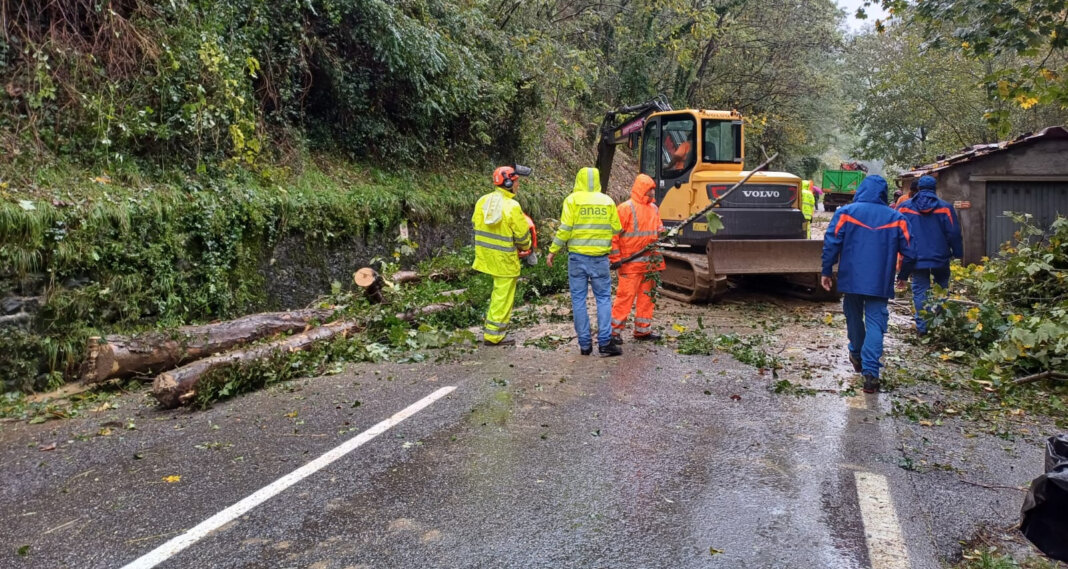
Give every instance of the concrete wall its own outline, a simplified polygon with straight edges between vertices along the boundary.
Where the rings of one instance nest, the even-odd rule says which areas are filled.
[[[964,263],[979,263],[986,252],[987,180],[973,178],[999,178],[988,181],[1027,180],[1045,177],[1068,180],[1068,140],[1058,139],[1046,139],[1024,144],[937,172],[939,197],[949,202],[970,201],[971,208],[958,210],[964,239]]]

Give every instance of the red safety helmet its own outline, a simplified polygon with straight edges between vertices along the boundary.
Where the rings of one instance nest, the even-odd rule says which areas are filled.
[[[494,185],[512,191],[517,187],[519,176],[512,166],[502,166],[497,168],[496,168],[493,174],[493,181]]]

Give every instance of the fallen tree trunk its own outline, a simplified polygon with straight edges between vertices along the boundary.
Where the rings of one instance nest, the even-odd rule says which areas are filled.
[[[254,314],[233,320],[203,325],[184,326],[172,331],[147,333],[135,336],[113,335],[89,338],[87,345],[87,352],[80,368],[80,377],[83,383],[96,383],[115,378],[125,378],[140,374],[150,374],[175,367],[184,363],[232,349],[237,346],[280,333],[301,330],[314,321],[328,319],[333,313],[334,309],[307,309],[295,311]]]
[[[337,321],[320,326],[299,334],[251,348],[205,358],[161,374],[156,377],[153,386],[153,395],[164,408],[172,408],[185,404],[195,396],[197,385],[209,373],[283,353],[302,351],[321,341],[345,335],[360,328],[360,324],[354,321]],[[407,321],[426,315],[452,308],[453,304],[441,303],[414,309],[397,314],[398,319]]]

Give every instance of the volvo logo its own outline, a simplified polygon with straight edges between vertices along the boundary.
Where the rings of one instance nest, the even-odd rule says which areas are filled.
[[[777,191],[761,190],[742,190],[742,192],[745,197],[756,198],[779,198],[781,193]]]

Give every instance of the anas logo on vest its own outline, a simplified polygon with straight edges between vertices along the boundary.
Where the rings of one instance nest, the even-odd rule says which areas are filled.
[[[608,212],[608,208],[605,206],[581,206],[579,210],[579,215],[584,216],[607,216]]]

